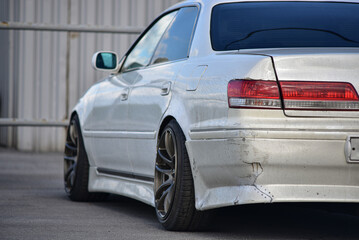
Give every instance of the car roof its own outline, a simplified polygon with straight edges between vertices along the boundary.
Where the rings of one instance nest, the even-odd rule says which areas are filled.
[[[328,2],[347,3],[359,3],[359,0],[309,0],[185,0],[171,7],[170,9],[196,4],[206,5],[206,6],[211,8],[216,5],[218,4],[225,3],[244,2]]]

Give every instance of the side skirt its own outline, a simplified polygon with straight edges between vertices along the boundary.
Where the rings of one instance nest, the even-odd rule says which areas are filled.
[[[154,178],[152,177],[145,176],[131,173],[127,172],[114,170],[102,168],[97,168],[98,173],[103,174],[111,175],[121,177],[135,179],[154,183]]]
[[[90,167],[89,172],[89,185],[88,187],[90,192],[103,192],[115,194],[124,196],[138,200],[150,205],[154,207],[154,199],[153,184],[154,178],[132,174],[133,173],[124,172],[102,168]]]

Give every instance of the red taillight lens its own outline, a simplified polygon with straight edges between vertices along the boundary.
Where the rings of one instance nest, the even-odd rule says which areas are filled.
[[[350,83],[342,82],[316,82],[294,81],[280,81],[280,85],[285,109],[306,110],[352,110],[359,111],[359,98],[355,89]],[[278,86],[276,81],[250,80],[231,80],[228,85],[228,98],[229,106],[233,108],[281,108],[281,103]]]
[[[284,101],[285,100],[304,100],[327,101],[358,101],[358,96],[354,88],[350,83],[328,82],[307,82],[295,81],[291,82],[287,81],[280,82],[280,83]]]
[[[274,81],[249,80],[233,80],[229,82],[228,87],[228,97],[250,98],[261,98],[278,99],[280,98],[277,83]]]
[[[228,98],[229,106],[235,108],[281,108],[280,96],[278,86],[276,81],[249,80],[233,80],[228,83]]]

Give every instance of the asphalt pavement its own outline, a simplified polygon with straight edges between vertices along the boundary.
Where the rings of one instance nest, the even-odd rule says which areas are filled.
[[[153,208],[140,202],[123,197],[111,195],[107,201],[92,203],[83,203],[73,202],[68,199],[63,189],[63,182],[62,178],[63,164],[61,153],[38,153],[22,152],[0,148],[0,240],[25,239],[37,240],[42,239],[50,240],[55,239],[156,239],[284,239],[359,239],[359,217],[353,215],[354,204],[270,204],[241,206],[221,209],[213,212],[214,219],[208,224],[207,229],[199,232],[169,232],[164,230],[158,222]]]

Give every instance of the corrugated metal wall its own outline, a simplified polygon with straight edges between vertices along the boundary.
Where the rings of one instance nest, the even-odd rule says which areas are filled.
[[[68,103],[70,111],[80,97],[93,83],[106,76],[106,74],[94,71],[91,66],[91,58],[94,52],[101,50],[112,50],[122,56],[137,36],[136,35],[122,34],[70,33],[70,41],[67,43],[67,32],[0,30],[0,117],[4,118],[38,119],[63,120],[69,115],[66,109],[66,65],[69,58],[69,75],[69,94]],[[161,12],[180,0],[0,0],[0,21],[24,22],[58,24],[113,25],[123,27],[131,26],[136,27],[145,27]],[[36,127],[0,127],[0,144],[17,148],[22,150],[45,151],[62,151],[65,137],[65,130],[61,128],[48,127],[44,128]],[[68,46],[70,50],[67,58],[66,54]]]

